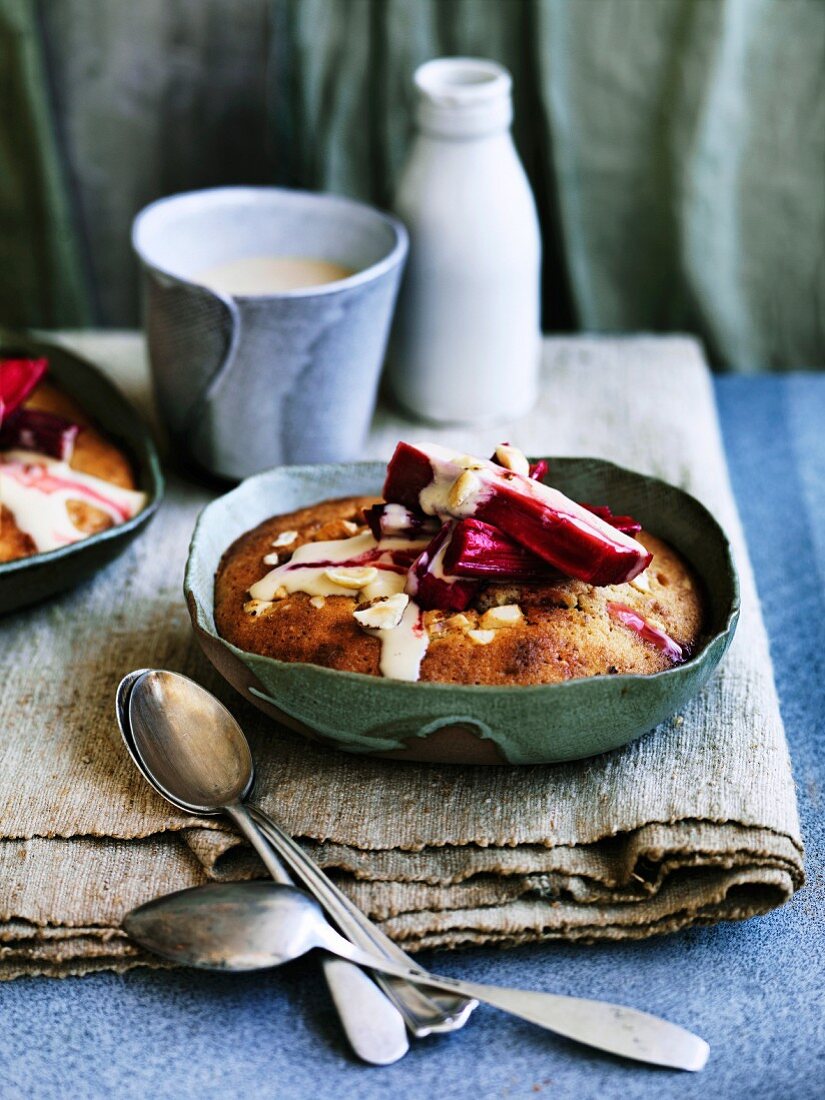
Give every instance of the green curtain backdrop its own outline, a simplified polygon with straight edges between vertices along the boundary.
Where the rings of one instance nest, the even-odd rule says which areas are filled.
[[[25,0],[0,0],[0,321],[12,324],[84,324],[90,320],[88,290],[63,170],[55,142],[41,40],[33,6]]]
[[[128,223],[139,206],[163,193],[224,182],[267,182],[330,189],[389,204],[411,134],[411,71],[423,60],[446,53],[499,59],[513,71],[516,91],[516,139],[536,194],[545,240],[545,327],[602,331],[683,330],[699,333],[717,365],[742,371],[825,365],[825,0],[175,0],[0,0],[0,260],[0,320],[42,324],[134,324],[138,316],[137,282],[128,244]]]

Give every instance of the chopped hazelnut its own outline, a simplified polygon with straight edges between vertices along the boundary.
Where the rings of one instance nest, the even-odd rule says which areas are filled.
[[[447,500],[448,506],[452,509],[457,509],[481,488],[481,481],[472,471],[466,470],[454,482],[449,491]]]
[[[496,460],[499,464],[509,470],[528,477],[530,468],[528,460],[522,451],[510,444],[505,443],[497,446],[495,453]]]
[[[354,611],[353,616],[363,627],[378,629],[392,629],[398,626],[409,603],[409,596],[403,593],[396,593],[391,596],[375,599],[367,605]]]
[[[272,543],[272,547],[279,548],[289,545],[296,541],[298,537],[298,532],[290,530],[279,533]]]
[[[511,604],[492,607],[481,616],[480,626],[485,629],[497,629],[515,625],[523,620],[523,615],[520,607],[516,604]]]
[[[259,617],[269,610],[273,607],[273,601],[267,601],[255,599],[250,599],[244,603],[243,608],[245,612],[253,617]]]
[[[376,579],[378,572],[376,568],[371,566],[356,567],[331,567],[324,570],[324,576],[333,583],[347,589],[358,590],[366,586]]]

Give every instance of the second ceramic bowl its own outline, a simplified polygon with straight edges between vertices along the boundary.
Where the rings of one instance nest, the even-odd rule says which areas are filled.
[[[130,403],[99,369],[59,345],[43,343],[0,328],[0,348],[6,352],[16,350],[48,358],[50,378],[77,402],[106,435],[120,446],[133,462],[139,488],[148,495],[145,509],[128,521],[55,550],[0,564],[0,613],[13,611],[61,592],[94,575],[124,550],[135,536],[148,525],[160,505],[165,487],[159,459],[150,430]]]
[[[403,682],[302,664],[283,662],[242,651],[219,636],[214,623],[214,578],[222,554],[238,536],[272,515],[289,512],[324,499],[359,494],[379,495],[386,467],[379,462],[274,469],[247,480],[203,510],[192,538],[184,588],[194,628],[207,657],[238,691],[268,715],[305,734],[351,752],[439,762],[534,764],[588,757],[617,747],[648,731],[680,709],[707,682],[731,642],[739,612],[738,580],[726,536],[709,512],[691,496],[663,482],[596,459],[549,458],[554,484],[574,499],[606,501],[616,512],[633,514],[645,527],[677,547],[703,579],[711,613],[705,640],[688,662],[656,674],[598,676],[545,685],[502,687]]]

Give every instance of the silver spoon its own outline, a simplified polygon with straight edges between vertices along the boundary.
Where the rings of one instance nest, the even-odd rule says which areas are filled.
[[[346,1035],[355,1053],[365,1061],[377,1065],[389,1065],[402,1057],[410,1047],[403,1018],[368,974],[349,962],[326,954],[322,962],[322,971]],[[241,746],[227,758],[218,755],[214,762],[214,776],[211,782],[202,772],[196,781],[202,784],[203,789],[196,799],[211,804],[213,809],[201,812],[219,812],[225,799],[230,802],[237,790],[245,789],[244,773],[251,765],[251,756],[248,761]],[[130,718],[130,701],[133,688],[149,670],[138,670],[123,678],[117,692],[117,719],[127,749],[144,777],[157,790],[157,784],[136,750]],[[253,845],[276,882],[292,886],[292,881],[270,846],[262,839],[256,825],[247,821],[245,808],[232,805],[225,809]],[[160,791],[175,805],[186,810],[190,808],[171,797],[166,791]],[[197,739],[200,733],[193,713],[192,733]],[[191,784],[184,789],[188,798],[194,793]]]
[[[256,828],[265,829],[267,838],[284,862],[317,899],[345,936],[366,951],[378,951],[409,971],[414,965],[411,959],[386,936],[341,892],[291,837],[259,809],[243,806],[255,780],[250,748],[239,725],[218,700],[198,684],[180,674],[160,670],[142,670],[124,679],[132,682],[125,708],[117,708],[126,745],[144,775],[157,791],[180,809],[194,813],[229,813],[260,851],[261,837]],[[379,975],[377,981],[403,1017],[410,1031],[418,1037],[462,1027],[475,1005],[472,1000],[430,993],[409,982]]]
[[[703,1069],[709,1053],[708,1043],[683,1028],[634,1009],[604,1002],[464,982],[402,967],[373,952],[362,951],[338,934],[327,922],[317,902],[302,890],[269,882],[209,884],[163,896],[131,911],[122,923],[129,936],[154,953],[183,965],[220,970],[249,970],[276,967],[317,947],[364,966],[481,1001],[578,1042],[629,1058],[671,1068],[694,1071]]]

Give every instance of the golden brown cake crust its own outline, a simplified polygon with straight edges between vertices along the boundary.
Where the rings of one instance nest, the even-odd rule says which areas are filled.
[[[53,413],[83,426],[77,437],[69,465],[80,472],[94,476],[122,488],[133,490],[136,486],[131,466],[126,456],[97,430],[83,410],[72,398],[48,382],[41,382],[25,402],[24,407]],[[36,552],[34,541],[20,530],[8,508],[0,511],[0,563],[30,556]],[[71,522],[86,535],[91,535],[112,526],[112,519],[107,513],[80,500],[66,502]]]
[[[470,609],[461,613],[425,612],[430,644],[421,666],[420,680],[468,684],[537,684],[608,673],[653,673],[671,666],[668,656],[607,614],[606,604],[612,600],[633,609],[684,646],[695,647],[702,628],[703,599],[696,575],[679,555],[663,541],[645,532],[637,537],[655,556],[647,572],[649,592],[628,584],[598,588],[570,579],[544,585],[483,585]],[[243,650],[287,661],[307,662],[335,669],[379,675],[380,641],[362,630],[352,615],[357,599],[343,596],[328,597],[317,608],[303,592],[290,595],[256,617],[244,611],[249,588],[272,568],[263,562],[278,534],[296,530],[300,537],[287,549],[292,552],[305,542],[346,537],[354,532],[344,522],[364,527],[362,510],[378,498],[355,497],[329,501],[282,516],[273,517],[237,539],[223,556],[215,581],[215,619],[218,633]],[[496,630],[493,642],[478,645],[468,632],[479,627],[482,614],[493,606],[516,603],[523,609],[522,622]]]

